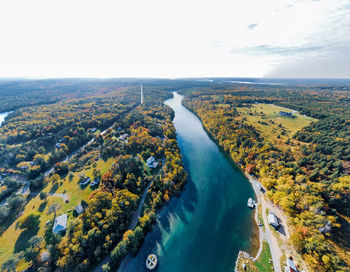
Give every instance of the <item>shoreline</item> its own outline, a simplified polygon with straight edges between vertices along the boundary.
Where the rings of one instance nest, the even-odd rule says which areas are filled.
[[[240,252],[243,252],[247,254],[252,258],[251,255],[256,256],[256,257],[252,259],[256,260],[259,257],[262,250],[263,243],[260,229],[258,225],[258,218],[257,207],[255,207],[252,216],[252,228],[251,243],[248,252],[239,250],[236,260],[237,263],[238,257]],[[254,178],[244,171],[231,157],[222,147],[215,137],[209,132],[203,124],[203,120],[190,108],[186,104],[182,103],[182,105],[196,116],[201,122],[203,128],[212,141],[216,144],[222,153],[229,159],[233,166],[237,168],[244,176],[248,180],[251,185],[254,192],[257,204],[260,204],[258,191],[252,183],[255,182]],[[257,238],[258,242],[255,239]]]
[[[250,182],[255,194],[257,200],[256,201],[256,206],[254,212],[254,218],[256,225],[258,229],[259,237],[259,245],[258,250],[256,254],[249,253],[242,251],[241,252],[247,253],[255,262],[259,257],[263,247],[263,243],[262,232],[260,229],[262,227],[259,227],[258,210],[258,205],[261,205],[261,202],[259,197],[260,195],[258,188],[256,188],[255,183],[259,182],[258,181],[258,180],[253,178],[252,176],[245,172],[244,174],[249,181]],[[251,256],[251,255],[255,256],[254,258],[252,257]],[[238,256],[237,259],[238,261]]]
[[[250,243],[249,247],[248,252],[239,250],[236,259],[236,263],[238,261],[238,257],[242,252],[247,256],[253,260],[255,260],[259,257],[263,247],[263,240],[261,236],[261,232],[258,223],[258,217],[257,206],[254,211],[252,211],[251,219],[252,225],[252,232],[250,238]],[[218,141],[214,138],[212,134],[207,130],[203,124],[203,120],[192,110],[182,103],[182,105],[192,113],[199,119],[204,130],[209,137],[216,145],[225,157],[230,160],[231,165],[241,172],[244,176],[250,183],[253,189],[255,196],[251,196],[260,204],[259,197],[257,190],[254,186],[252,181],[252,177],[243,170],[230,156],[221,146]],[[118,267],[116,271],[121,272],[125,271],[126,268],[132,257],[129,253],[122,260]],[[255,258],[250,257],[255,255]]]

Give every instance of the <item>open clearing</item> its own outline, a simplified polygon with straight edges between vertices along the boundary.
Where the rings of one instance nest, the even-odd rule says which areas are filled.
[[[261,253],[258,259],[254,262],[252,259],[248,258],[242,253],[238,256],[237,265],[236,267],[238,272],[250,271],[251,272],[268,272],[273,271],[273,267],[270,261],[271,259],[271,254],[269,246],[267,242],[263,240],[263,248]],[[245,271],[242,266],[244,263],[246,267]]]
[[[275,104],[254,104],[249,107],[245,107],[237,108],[238,112],[241,114],[241,118],[245,118],[246,122],[254,126],[265,138],[270,139],[274,142],[280,147],[285,146],[285,142],[289,139],[292,143],[297,144],[298,141],[292,139],[292,137],[296,132],[309,125],[310,123],[318,121],[318,119],[313,118],[302,115],[297,112],[287,108],[274,105]],[[279,116],[279,111],[286,112],[293,112],[292,117]]]

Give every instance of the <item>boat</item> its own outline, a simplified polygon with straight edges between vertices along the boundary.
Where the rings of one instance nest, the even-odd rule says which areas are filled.
[[[254,207],[255,209],[255,201],[251,198],[249,198],[248,201],[247,205],[248,207],[253,209]]]
[[[146,260],[146,265],[147,269],[152,270],[156,267],[157,263],[157,256],[155,254],[152,254],[148,255],[148,256]]]

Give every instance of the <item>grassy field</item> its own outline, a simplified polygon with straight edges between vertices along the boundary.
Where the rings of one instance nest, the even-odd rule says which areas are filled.
[[[93,169],[90,165],[78,172],[74,172],[74,177],[70,181],[68,176],[59,181],[59,186],[56,191],[57,194],[66,194],[70,202],[66,203],[60,196],[48,195],[47,200],[41,200],[38,194],[28,202],[21,216],[4,232],[0,238],[0,265],[14,253],[16,253],[26,248],[29,238],[24,236],[32,235],[44,235],[46,221],[55,219],[53,214],[48,215],[48,209],[52,203],[58,203],[60,207],[56,215],[60,215],[64,213],[68,213],[68,221],[72,217],[75,206],[79,204],[81,200],[87,201],[92,190],[89,185],[82,189],[78,183],[79,179],[79,175],[83,175],[93,177]],[[22,217],[33,212],[40,212],[40,224],[39,229],[34,232],[36,233],[26,233],[18,227],[19,222]],[[96,168],[101,170],[102,175],[103,174],[108,171],[115,160],[111,158],[106,161],[99,159],[96,163]],[[47,187],[42,190],[44,192],[49,193],[52,188],[52,184],[50,182]],[[23,262],[18,265],[18,269],[24,269],[27,265]]]
[[[259,257],[254,263],[250,258],[246,258],[242,253],[238,258],[237,269],[239,272],[249,271],[247,272],[268,272],[273,271],[273,266],[271,262],[270,264],[271,256],[270,249],[268,244],[265,240],[263,243],[263,248],[261,253]],[[245,271],[242,267],[242,263],[246,265],[246,269]]]
[[[290,112],[293,110],[271,104],[254,104],[249,107],[236,108],[241,115],[240,119],[241,118],[245,118],[247,123],[252,125],[266,138],[270,139],[280,147],[285,145],[288,139],[292,146],[297,144],[297,141],[291,138],[293,135],[304,127],[309,125],[311,122],[315,122],[318,120],[313,118],[305,116],[293,111],[293,117],[284,117],[279,115],[279,111]]]

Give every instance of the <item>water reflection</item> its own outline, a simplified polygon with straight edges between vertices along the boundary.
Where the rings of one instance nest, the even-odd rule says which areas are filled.
[[[138,255],[129,261],[122,271],[146,271],[145,260],[148,254],[155,252],[158,256],[158,266],[156,271],[204,271],[232,271],[237,254],[239,249],[248,250],[250,245],[251,223],[251,212],[246,206],[246,199],[254,195],[250,185],[240,171],[234,167],[205,132],[199,119],[181,104],[182,97],[174,92],[174,98],[165,101],[175,112],[174,125],[176,129],[178,141],[186,171],[189,173],[188,182],[180,196],[172,199],[169,204],[162,209],[157,217],[157,223],[146,237]]]

